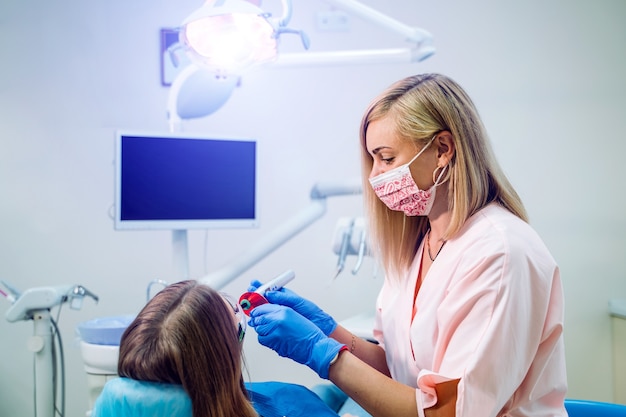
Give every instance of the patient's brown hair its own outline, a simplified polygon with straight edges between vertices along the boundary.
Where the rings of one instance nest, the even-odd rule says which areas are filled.
[[[239,340],[232,310],[218,292],[193,280],[187,280],[170,285],[160,292],[145,306],[123,334],[120,345],[118,371],[120,376],[147,381],[181,384],[192,400],[193,417],[254,417],[258,416],[248,398],[242,376],[242,345]]]

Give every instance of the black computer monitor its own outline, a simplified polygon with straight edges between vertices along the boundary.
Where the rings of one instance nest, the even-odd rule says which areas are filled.
[[[257,226],[257,186],[256,163],[257,143],[253,140],[181,133],[146,133],[117,131],[116,137],[115,180],[115,230],[178,230],[220,228],[247,228]]]

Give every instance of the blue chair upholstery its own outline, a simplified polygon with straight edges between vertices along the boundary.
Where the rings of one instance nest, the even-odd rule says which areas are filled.
[[[192,417],[191,401],[182,386],[178,385],[141,381],[125,378],[114,378],[106,383],[94,406],[91,417]],[[249,382],[245,383],[252,404],[259,415],[265,417],[337,417],[337,413],[328,407],[314,392],[303,386],[289,383],[270,381],[266,382]]]
[[[191,417],[191,402],[181,386],[140,381],[124,378],[116,378],[107,382],[102,393],[96,403],[91,417]],[[326,416],[330,417],[337,416],[321,399],[310,390],[302,386],[278,382],[264,382],[260,383],[245,383],[257,412],[264,416]],[[586,400],[565,399],[565,407],[570,417],[626,417],[626,405]]]
[[[568,413],[569,417],[626,417],[626,405],[595,401],[571,399],[565,399],[565,407]]]
[[[178,385],[133,380],[128,378],[114,378],[106,383],[94,406],[92,417],[192,417],[191,401],[182,387]]]

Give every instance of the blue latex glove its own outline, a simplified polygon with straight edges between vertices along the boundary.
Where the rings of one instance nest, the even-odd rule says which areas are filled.
[[[276,291],[268,291],[263,295],[270,303],[283,305],[290,307],[297,312],[312,322],[321,329],[324,334],[328,336],[337,328],[337,322],[329,315],[312,302],[303,298],[291,290],[284,287]],[[252,292],[262,285],[261,281],[253,280],[247,290]]]
[[[299,363],[306,365],[314,371],[322,378],[327,379],[331,360],[337,355],[344,345],[331,338],[327,337],[316,325],[289,307],[273,304],[265,304],[255,308],[251,311],[249,325],[254,328],[258,335],[258,339],[261,344],[277,352],[280,356],[289,358]]]

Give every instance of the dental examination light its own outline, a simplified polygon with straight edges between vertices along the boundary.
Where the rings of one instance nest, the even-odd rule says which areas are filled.
[[[176,53],[183,51],[191,64],[176,77],[170,90],[168,101],[168,115],[171,132],[175,131],[183,119],[207,116],[221,107],[229,98],[244,72],[256,66],[264,64],[274,68],[307,66],[396,63],[410,63],[423,61],[435,53],[432,35],[423,29],[407,25],[355,0],[324,0],[327,4],[352,14],[399,35],[408,43],[407,47],[292,53],[279,53],[279,37],[284,34],[299,34],[304,49],[309,50],[310,40],[303,31],[287,27],[292,15],[292,0],[281,0],[283,11],[282,16],[275,18],[250,1],[240,0],[206,0],[202,6],[187,17],[177,29],[179,40],[166,50],[174,66],[179,67],[182,61]]]
[[[189,63],[174,80],[169,90],[167,106],[167,114],[170,132],[178,131],[183,120],[205,117],[215,112],[224,105],[240,82],[240,77],[236,75],[219,75],[204,67]]]
[[[275,24],[270,21],[260,8],[247,1],[241,0],[206,0],[204,4],[184,20],[179,32],[179,39],[191,61],[197,64],[211,69],[218,73],[238,73],[254,65],[273,60],[277,54],[277,38]]]
[[[204,4],[185,19],[178,29],[179,41],[169,47],[167,51],[174,66],[178,67],[181,63],[176,51],[183,50],[191,63],[179,73],[173,82],[169,92],[167,108],[170,131],[175,132],[179,127],[182,120],[207,116],[217,110],[229,99],[235,87],[239,85],[241,73],[254,66],[275,60],[278,53],[278,39],[281,33],[291,33],[300,34],[304,47],[308,49],[308,40],[303,32],[287,28],[291,13],[291,0],[283,0],[285,14],[280,19],[273,19],[254,4],[243,0],[206,0]]]
[[[364,19],[400,35],[409,43],[410,47],[400,48],[278,54],[278,41],[281,34],[288,33],[300,34],[304,48],[308,49],[310,43],[307,35],[300,31],[287,28],[292,12],[292,0],[282,0],[283,16],[275,20],[256,5],[244,0],[207,0],[201,7],[184,20],[179,32],[180,45],[194,63],[211,69],[220,74],[236,73],[255,65],[272,62],[277,66],[288,66],[406,62],[420,62],[435,53],[432,35],[423,29],[406,25],[356,0],[324,0],[330,5]]]
[[[61,338],[56,322],[51,316],[50,311],[53,307],[60,306],[65,303],[69,303],[71,309],[77,310],[81,308],[84,297],[92,297],[97,303],[99,298],[81,285],[68,285],[31,288],[22,293],[4,281],[0,281],[9,292],[8,294],[2,292],[12,304],[4,317],[10,322],[33,320],[34,326],[34,333],[27,343],[27,347],[35,356],[35,416],[40,417],[53,417],[58,411],[61,416],[65,416],[63,353]],[[56,335],[58,343],[60,362],[60,370],[62,406],[59,408],[56,403],[57,383],[56,351],[53,339]]]

